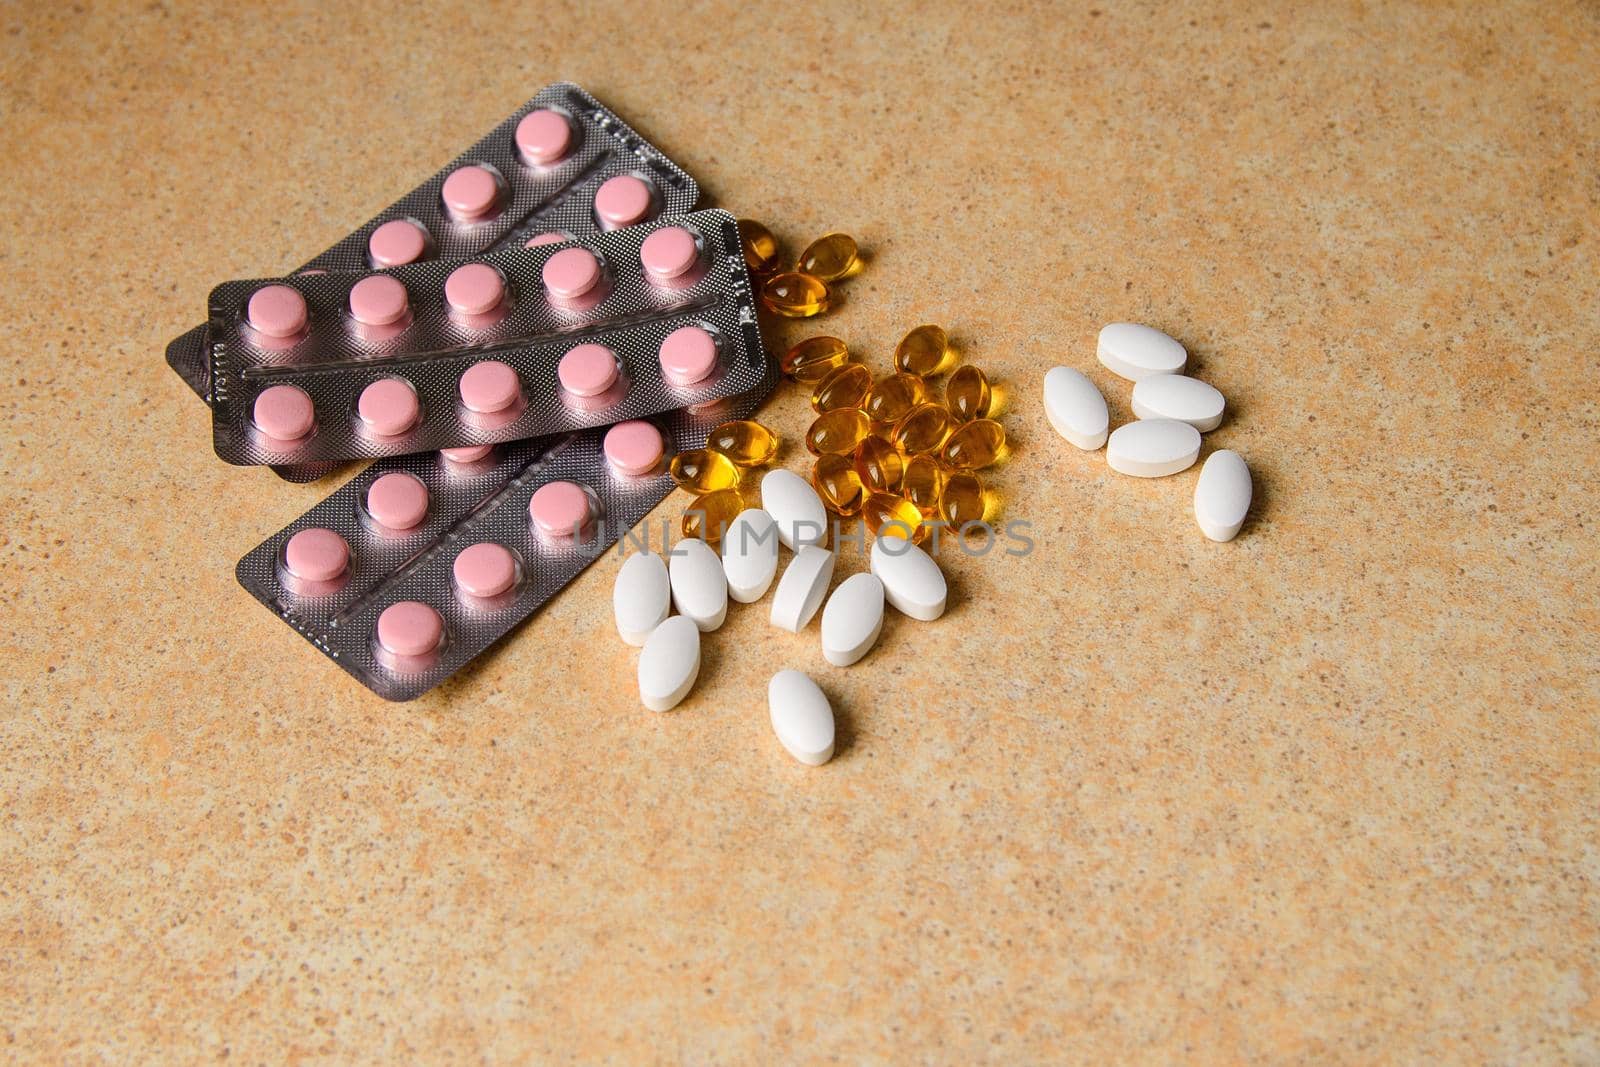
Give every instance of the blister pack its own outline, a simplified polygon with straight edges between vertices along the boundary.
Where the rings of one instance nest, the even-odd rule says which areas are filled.
[[[300,463],[390,456],[445,447],[500,442],[607,424],[722,399],[754,389],[768,370],[764,349],[747,345],[744,327],[756,321],[755,299],[732,215],[707,210],[613,231],[587,241],[506,250],[466,262],[424,263],[361,275],[322,275],[223,284],[211,297],[214,444],[219,457],[236,464]]]
[[[555,83],[541,91],[455,160],[342,240],[302,266],[299,271],[338,272],[365,271],[424,260],[469,258],[504,247],[521,247],[529,242],[586,237],[662,215],[691,212],[700,198],[696,180],[576,84]],[[171,341],[166,361],[202,399],[209,399],[210,372],[205,330],[201,325]]]
[[[701,447],[716,424],[751,414],[777,382],[770,368],[755,388],[738,397],[652,419],[503,445],[415,454],[379,461],[243,557],[236,570],[240,584],[337,664],[383,698],[411,700],[445,680],[552,597],[674,489],[665,465],[676,452]],[[742,325],[754,350],[762,344],[754,321]]]

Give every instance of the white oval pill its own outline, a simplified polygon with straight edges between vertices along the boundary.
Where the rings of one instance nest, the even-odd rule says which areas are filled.
[[[1249,510],[1253,494],[1252,478],[1246,463],[1238,453],[1224,449],[1213,453],[1204,464],[1195,488],[1194,505],[1196,521],[1205,536],[1214,541],[1227,542],[1236,536]]]
[[[667,566],[660,556],[649,552],[639,552],[629,557],[618,571],[614,587],[613,602],[616,625],[621,638],[632,646],[642,646],[656,627],[667,618],[670,610],[671,596]]]
[[[672,599],[679,613],[693,620],[701,631],[712,631],[721,626],[727,615],[728,588],[720,557],[702,540],[696,538],[678,541],[670,551],[669,575]]]
[[[1080,449],[1095,450],[1104,444],[1108,435],[1109,415],[1104,397],[1093,383],[1082,373],[1068,367],[1055,367],[1047,373],[1044,382],[1044,400],[1047,417],[1058,434]]]
[[[884,588],[880,579],[869,573],[857,573],[841,583],[829,598],[823,611],[821,630],[823,653],[828,662],[837,666],[848,666],[860,660],[873,646],[881,633],[884,611]]]
[[[752,508],[740,512],[721,539],[722,563],[730,595],[739,603],[752,603],[766,594],[776,574],[779,542],[775,520],[764,509]]]
[[[924,621],[931,621],[941,616],[946,608],[947,584],[938,564],[922,549],[903,538],[892,535],[881,535],[874,541],[870,554],[870,571],[882,581],[887,602],[898,611],[910,617]]]
[[[762,506],[775,519],[782,544],[792,550],[809,545],[820,545],[825,538],[827,527],[826,512],[818,495],[807,481],[790,471],[779,468],[766,474],[761,481]]]
[[[835,566],[835,558],[832,552],[817,546],[802,546],[794,555],[778,584],[771,611],[772,624],[797,633],[806,626],[823,602]]]
[[[1112,469],[1130,476],[1153,478],[1178,473],[1193,465],[1198,456],[1201,440],[1199,431],[1189,424],[1169,419],[1148,419],[1125,424],[1112,432],[1108,440],[1107,461]]]
[[[1166,418],[1188,423],[1203,433],[1215,429],[1221,422],[1225,406],[1224,396],[1211,385],[1195,378],[1177,374],[1151,376],[1136,382],[1132,391],[1131,404],[1135,416],[1140,419]]]
[[[1133,323],[1112,323],[1101,329],[1098,340],[1097,355],[1100,362],[1119,376],[1135,381],[1154,375],[1180,373],[1186,367],[1187,353],[1182,344],[1160,330]]]
[[[835,724],[832,709],[825,695],[812,679],[800,672],[785,669],[775,674],[769,683],[769,714],[773,729],[783,747],[800,762],[812,766],[824,764],[832,757],[835,743]]]
[[[651,633],[640,654],[638,666],[638,681],[641,701],[649,710],[666,711],[677,705],[688,694],[697,678],[700,665],[700,630],[692,620],[680,615],[668,618]]]

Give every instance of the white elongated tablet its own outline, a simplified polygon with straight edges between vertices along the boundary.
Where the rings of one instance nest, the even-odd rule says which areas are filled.
[[[680,541],[672,546],[669,573],[672,600],[680,614],[689,618],[703,631],[713,631],[722,625],[727,615],[728,587],[720,558],[703,540],[693,538]]]
[[[1194,378],[1178,374],[1152,376],[1136,382],[1132,391],[1131,404],[1135,416],[1140,419],[1166,418],[1188,423],[1203,433],[1214,429],[1221,423],[1226,401],[1219,391],[1209,384]]]
[[[746,509],[738,514],[722,538],[722,562],[730,595],[738,602],[749,603],[758,600],[767,592],[776,574],[779,542],[775,520],[764,509]]]
[[[930,621],[942,616],[946,606],[947,584],[938,564],[923,550],[901,537],[886,534],[875,538],[870,554],[870,571],[882,581],[887,602],[898,611],[914,619]]]
[[[820,545],[825,538],[827,527],[826,513],[821,500],[809,482],[790,471],[778,469],[768,472],[763,478],[760,486],[763,506],[776,522],[781,543],[792,550],[809,545]]]
[[[651,633],[670,613],[671,597],[667,565],[660,556],[649,552],[639,552],[629,557],[619,570],[615,582],[613,596],[614,615],[618,631],[623,640],[633,646],[643,646]]]
[[[778,584],[771,611],[771,620],[773,624],[792,632],[798,632],[806,626],[823,602],[834,569],[835,559],[833,552],[817,546],[802,546],[794,555]]]
[[[1201,441],[1200,432],[1189,424],[1169,419],[1148,419],[1125,424],[1111,433],[1107,447],[1107,461],[1112,469],[1130,476],[1152,478],[1170,475],[1188,469],[1197,459]]]
[[[700,665],[700,630],[692,620],[682,615],[668,618],[655,629],[645,643],[639,658],[638,675],[640,698],[646,707],[655,711],[668,711],[686,697],[697,679]]]
[[[821,621],[821,634],[824,656],[833,666],[848,666],[860,660],[875,644],[881,632],[884,612],[884,588],[880,579],[871,573],[858,573],[847,579],[837,587],[827,601]]]
[[[1205,536],[1214,541],[1227,542],[1236,536],[1249,510],[1253,494],[1252,478],[1246,463],[1239,454],[1231,450],[1219,450],[1211,455],[1203,466],[1195,488],[1194,505],[1196,521]]]
[[[805,674],[792,670],[783,670],[774,675],[769,684],[769,711],[772,727],[780,742],[789,753],[802,763],[814,766],[824,764],[832,757],[835,743],[835,723],[831,706],[822,690]]]
[[[1108,435],[1109,415],[1104,397],[1093,383],[1082,373],[1068,367],[1054,367],[1044,378],[1044,401],[1047,417],[1058,434],[1080,449],[1095,450],[1104,444]]]
[[[1112,323],[1101,329],[1098,340],[1097,355],[1100,362],[1119,376],[1135,381],[1154,375],[1181,373],[1186,366],[1187,353],[1182,344],[1160,330],[1134,323]]]

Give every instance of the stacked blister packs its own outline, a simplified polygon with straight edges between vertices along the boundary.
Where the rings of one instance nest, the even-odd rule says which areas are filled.
[[[448,166],[291,276],[226,282],[210,293],[207,321],[169,344],[167,361],[211,407],[214,449],[229,464],[268,465],[290,481],[308,481],[358,459],[370,466],[243,557],[236,572],[242,585],[335,662],[385,699],[410,700],[439,683],[544,604],[672,491],[666,468],[672,454],[701,447],[714,425],[752,413],[778,380],[758,329],[755,297],[732,215],[695,209],[698,184],[684,171],[576,85],[548,86]]]

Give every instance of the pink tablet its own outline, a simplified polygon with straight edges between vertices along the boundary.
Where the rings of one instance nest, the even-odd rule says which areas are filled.
[[[285,546],[284,567],[292,576],[306,582],[321,583],[330,582],[344,575],[349,565],[350,551],[347,542],[334,531],[322,528],[307,528],[290,537]]]
[[[366,501],[368,513],[381,526],[389,530],[400,531],[411,530],[422,522],[428,512],[429,496],[427,488],[417,476],[403,471],[392,471],[377,478],[368,489]]]
[[[659,358],[664,377],[674,385],[687,386],[701,382],[710,375],[717,365],[717,342],[710,332],[700,326],[685,326],[673,331],[663,341],[659,350]]]
[[[504,362],[485,360],[472,365],[461,376],[458,386],[463,405],[470,411],[485,414],[501,412],[515,404],[521,398],[521,383],[516,371]]]
[[[304,297],[296,288],[280,285],[269,285],[255,291],[249,299],[247,310],[247,321],[252,329],[269,338],[282,339],[296,337],[306,329],[308,322],[308,308]]]
[[[591,293],[601,281],[603,270],[600,260],[594,253],[585,248],[578,247],[561,250],[553,254],[542,267],[542,280],[552,300],[559,303],[575,301]]]
[[[443,621],[438,612],[430,606],[416,601],[401,601],[385,609],[378,618],[376,629],[377,641],[383,649],[396,656],[413,658],[427,656],[438,650],[444,635]]]
[[[654,424],[643,420],[630,420],[615,425],[608,430],[603,441],[603,450],[608,462],[621,473],[633,476],[649,473],[659,465],[664,453],[664,444],[661,432]]]
[[[360,279],[352,287],[349,294],[349,306],[352,317],[362,325],[379,326],[394,324],[404,317],[408,310],[408,295],[403,283],[388,274],[378,274]]]
[[[385,378],[372,383],[364,388],[357,402],[358,415],[371,433],[387,437],[397,436],[412,430],[420,419],[420,403],[413,387],[407,380],[396,378]]]
[[[369,237],[369,257],[376,266],[384,268],[399,266],[423,259],[428,247],[428,234],[419,224],[409,219],[397,219],[385,223],[376,228]]]
[[[505,296],[506,286],[504,278],[497,270],[487,264],[469,263],[454,270],[446,279],[444,288],[446,301],[453,310],[462,315],[473,316],[486,314],[500,305]]]
[[[615,384],[619,376],[616,353],[604,345],[589,343],[576,346],[563,356],[558,366],[558,377],[564,390],[578,397],[590,397],[603,394]]]
[[[653,206],[653,191],[649,184],[638,176],[624,174],[616,176],[603,183],[596,191],[594,199],[594,208],[601,222],[609,228],[618,228],[634,224],[646,218]]]
[[[509,590],[515,582],[517,570],[515,557],[504,546],[490,542],[484,542],[469,546],[456,556],[452,570],[456,585],[469,596],[484,598],[495,597]]]
[[[470,464],[482,459],[492,451],[493,445],[483,445],[465,446],[441,449],[440,454],[446,461],[456,464]]]
[[[441,188],[441,195],[447,210],[455,218],[465,221],[476,221],[493,214],[500,198],[500,183],[497,175],[486,167],[470,163],[453,171],[445,180]]]
[[[575,239],[564,232],[553,231],[534,235],[525,242],[524,247],[529,248],[552,244],[561,243]]]
[[[684,227],[672,226],[659,229],[649,235],[641,244],[640,258],[648,279],[659,282],[680,278],[698,264],[700,252],[695,236]]]
[[[536,166],[550,166],[569,155],[573,145],[573,129],[566,115],[550,109],[538,109],[528,113],[519,122],[515,132],[515,142],[519,153],[526,162]]]
[[[281,441],[296,441],[308,435],[315,426],[315,414],[313,402],[308,394],[297,386],[283,384],[268,387],[257,396],[252,411],[254,424],[267,437]]]
[[[541,487],[532,495],[529,505],[530,516],[538,531],[550,536],[569,537],[587,527],[592,517],[592,505],[589,497],[583,488],[569,481],[553,481]]]

